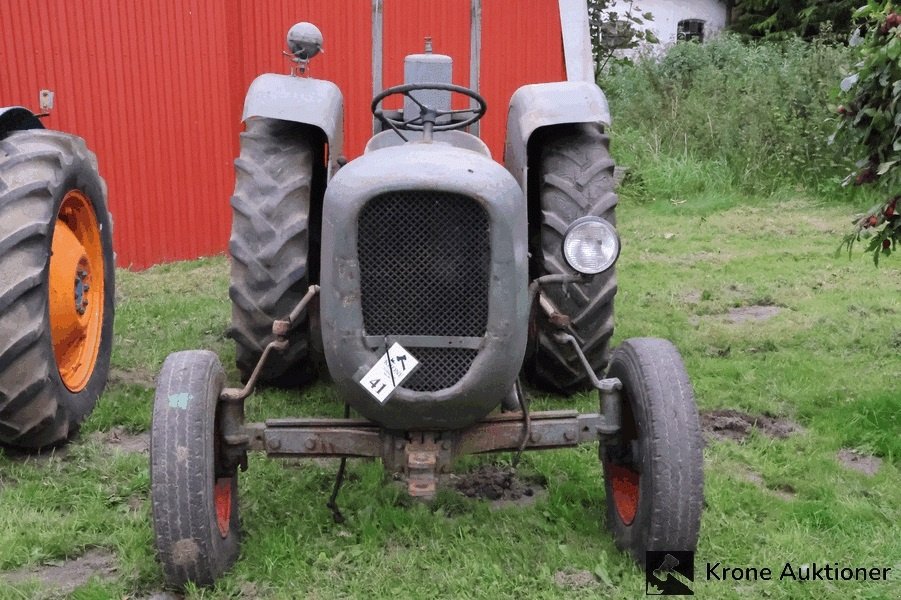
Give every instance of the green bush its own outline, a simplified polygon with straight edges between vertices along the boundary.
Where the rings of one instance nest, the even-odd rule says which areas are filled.
[[[855,66],[855,71],[841,82],[842,98],[847,104],[838,107],[837,112],[841,117],[838,130],[846,136],[851,152],[860,158],[855,164],[856,170],[847,177],[846,181],[855,181],[856,185],[873,184],[888,195],[868,212],[858,217],[857,230],[846,237],[844,242],[850,254],[855,242],[864,238],[868,240],[866,248],[878,266],[879,254],[890,255],[901,241],[901,221],[898,188],[901,183],[901,141],[898,134],[901,126],[901,17],[890,0],[870,0],[855,13],[864,22],[853,35],[850,43],[860,60]]]
[[[835,128],[835,111],[830,106],[840,77],[850,64],[848,49],[819,39],[809,43],[795,38],[777,42],[744,42],[735,35],[724,35],[705,44],[677,43],[662,57],[645,56],[632,63],[615,64],[598,80],[611,102],[616,155],[620,163],[631,168],[630,176],[648,197],[677,197],[683,193],[713,191],[726,186],[753,193],[770,193],[788,186],[800,186],[822,193],[836,194],[850,164],[839,144],[829,144]]]

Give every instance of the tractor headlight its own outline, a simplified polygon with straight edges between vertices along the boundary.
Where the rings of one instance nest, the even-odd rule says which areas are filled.
[[[564,235],[563,246],[564,257],[569,266],[580,273],[590,275],[601,273],[609,269],[617,260],[620,250],[620,241],[615,228],[607,221],[601,218],[589,216],[578,219],[572,223]]]

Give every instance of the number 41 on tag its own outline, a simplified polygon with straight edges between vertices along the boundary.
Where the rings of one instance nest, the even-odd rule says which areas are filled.
[[[384,404],[392,394],[415,369],[420,364],[412,355],[395,341],[387,351],[359,381],[360,385],[378,401]]]

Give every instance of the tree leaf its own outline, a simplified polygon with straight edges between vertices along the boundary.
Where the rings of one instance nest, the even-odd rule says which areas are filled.
[[[858,82],[859,78],[859,73],[854,73],[844,78],[841,82],[840,87],[843,92],[847,92]]]
[[[880,164],[877,171],[877,175],[883,175],[889,171],[892,167],[894,165],[898,162],[897,158],[896,160],[887,161]]]

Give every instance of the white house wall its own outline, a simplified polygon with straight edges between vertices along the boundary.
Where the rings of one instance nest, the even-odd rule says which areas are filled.
[[[654,19],[645,23],[645,28],[651,30],[664,47],[676,43],[678,22],[687,19],[698,19],[704,21],[704,35],[705,40],[726,27],[726,10],[725,3],[719,0],[635,0],[632,14],[652,13]],[[618,0],[611,3],[611,9],[623,14],[628,11],[629,2]]]

